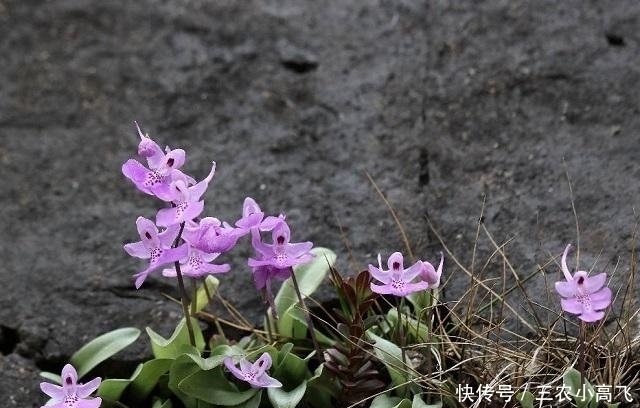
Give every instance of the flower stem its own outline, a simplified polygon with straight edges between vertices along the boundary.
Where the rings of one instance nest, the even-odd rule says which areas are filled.
[[[303,298],[300,291],[297,280],[295,276],[295,272],[292,267],[291,275],[292,281],[296,294],[305,313],[306,318],[310,334],[315,350],[317,354],[318,358],[322,358],[322,354],[317,341],[315,334],[315,329],[309,311],[306,306]]]
[[[585,331],[585,322],[581,321],[579,332],[580,342],[579,362],[580,380],[580,387],[583,388],[584,386],[584,379],[585,359],[585,355],[586,341],[585,336],[586,338]],[[584,399],[587,396],[583,396]]]
[[[191,345],[195,347],[195,338],[190,316],[187,296],[183,278],[180,267],[179,261],[175,261],[174,264],[175,269],[179,287],[182,306]],[[178,234],[174,242],[173,247],[176,248],[181,240],[181,236],[185,226],[185,222],[180,223],[180,229]]]
[[[397,340],[399,344],[401,351],[402,365],[406,364],[405,336],[404,332],[405,332],[403,325],[402,318],[402,314],[401,310],[404,305],[404,298],[400,298],[397,303],[398,324],[396,333],[397,335]],[[405,386],[404,390],[405,398],[407,395],[407,389]]]

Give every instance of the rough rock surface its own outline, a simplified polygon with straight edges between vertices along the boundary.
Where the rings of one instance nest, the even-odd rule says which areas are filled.
[[[135,217],[152,217],[158,204],[139,193],[121,176],[120,165],[134,154],[137,140],[132,123],[136,119],[157,141],[188,150],[187,172],[204,178],[213,159],[219,168],[206,196],[207,214],[231,221],[238,217],[244,196],[251,195],[270,213],[286,212],[295,238],[337,249],[342,271],[353,271],[404,246],[392,219],[367,178],[368,171],[396,209],[420,258],[435,259],[442,247],[424,220],[427,214],[451,250],[466,266],[470,264],[479,218],[484,205],[484,223],[499,244],[508,241],[507,250],[518,275],[525,276],[544,264],[551,282],[559,275],[552,259],[577,238],[566,174],[570,175],[580,226],[581,264],[614,273],[613,282],[619,286],[628,273],[640,189],[638,86],[640,82],[640,7],[636,1],[436,1],[390,0],[346,1],[282,0],[250,1],[0,0],[0,211],[4,224],[0,231],[0,391],[4,406],[37,407],[46,400],[37,387],[39,369],[59,370],[71,353],[95,335],[124,325],[151,326],[167,335],[179,317],[179,308],[160,293],[176,294],[170,282],[152,277],[139,292],[132,287],[131,275],[142,265],[122,252],[122,244],[136,240]],[[223,279],[224,295],[255,321],[262,311],[258,298],[244,295],[252,284],[243,262],[249,252],[240,250],[232,259],[238,270]],[[469,280],[447,256],[447,299],[454,300],[463,293]],[[118,357],[133,364],[150,353],[143,341]],[[539,294],[546,284],[541,277],[529,283],[530,293]],[[492,248],[480,232],[479,259]],[[498,260],[487,267],[486,276],[503,272]]]

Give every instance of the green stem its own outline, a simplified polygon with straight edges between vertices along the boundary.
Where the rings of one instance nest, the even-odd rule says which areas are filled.
[[[405,336],[404,333],[405,331],[403,325],[402,318],[402,314],[401,310],[404,304],[404,298],[400,298],[397,304],[398,321],[397,334],[397,341],[401,350],[402,365],[406,364]],[[406,397],[407,392],[408,388],[407,390],[406,386],[404,392]]]
[[[175,261],[174,264],[175,269],[180,293],[182,306],[188,331],[190,342],[191,345],[195,347],[195,338],[190,316],[187,296],[182,273],[181,272],[179,261]],[[183,230],[184,230],[185,222],[180,223],[180,229],[178,235],[174,241],[173,248],[177,247],[180,241]]]

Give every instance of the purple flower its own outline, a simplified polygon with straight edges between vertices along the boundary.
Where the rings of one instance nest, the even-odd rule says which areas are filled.
[[[252,268],[253,272],[253,277],[255,286],[257,290],[267,289],[267,297],[272,296],[271,289],[269,284],[272,279],[276,279],[285,280],[291,276],[292,271],[292,267],[282,268],[277,268],[272,265],[265,265],[263,266],[259,266]]]
[[[233,248],[237,242],[239,238],[246,234],[239,228],[235,228],[225,222],[224,223],[216,218],[210,217],[205,217],[197,224],[193,222],[186,226],[183,235],[184,239],[192,246],[208,253],[221,253],[226,252]]]
[[[215,174],[216,164],[214,161],[211,170],[207,177],[193,186],[189,186],[189,182],[185,175],[175,177],[170,186],[170,199],[176,206],[159,210],[156,217],[156,221],[157,225],[166,227],[194,219],[204,210],[204,201],[198,201],[205,192],[209,183]]]
[[[134,121],[139,135],[141,139],[138,146],[138,155],[147,159],[148,165],[152,168],[156,168],[161,165],[164,155],[163,151],[158,144],[149,137],[148,134],[143,134],[137,122]]]
[[[441,259],[437,271],[431,263],[422,260],[422,268],[420,272],[421,279],[429,284],[428,289],[434,289],[439,287],[443,267],[444,257],[441,252]]]
[[[228,370],[237,378],[250,384],[254,388],[281,387],[282,385],[279,381],[269,376],[266,372],[272,365],[272,361],[270,355],[266,352],[252,364],[245,358],[240,359],[240,369],[237,368],[231,357],[225,358],[224,363]]]
[[[188,251],[188,256],[180,261],[180,270],[183,275],[194,278],[199,278],[211,274],[224,273],[230,270],[230,264],[211,264],[220,254],[218,253],[206,253],[196,248],[189,246]],[[175,268],[168,268],[163,270],[163,276],[168,277],[176,277],[177,273]]]
[[[389,270],[385,271],[382,269],[381,256],[378,254],[378,268],[372,265],[368,265],[368,269],[373,278],[383,283],[383,285],[376,285],[371,282],[371,290],[376,293],[383,294],[391,294],[395,296],[404,297],[411,293],[427,289],[430,283],[423,281],[414,283],[410,282],[419,275],[423,268],[423,263],[419,261],[409,268],[404,270],[403,263],[403,255],[399,252],[394,252],[388,259],[388,266]]]
[[[68,364],[64,366],[61,374],[62,380],[62,386],[60,386],[45,382],[40,383],[41,390],[53,400],[53,404],[40,407],[43,408],[98,408],[102,401],[100,397],[88,399],[89,395],[99,388],[101,381],[100,377],[96,378],[85,384],[81,384],[77,383],[77,373],[75,369],[72,365]]]
[[[238,220],[235,224],[237,227],[244,231],[245,234],[249,233],[252,228],[258,228],[263,231],[270,231],[278,224],[283,217],[277,217],[269,216],[265,218],[265,214],[261,210],[257,203],[251,197],[246,197],[243,204],[242,218]]]
[[[294,243],[290,243],[290,229],[284,219],[280,219],[272,231],[273,244],[269,245],[262,242],[257,228],[252,228],[252,244],[258,255],[258,259],[248,259],[248,265],[253,268],[264,266],[272,266],[278,269],[288,268],[297,265],[306,263],[312,260],[314,255],[309,252],[313,245],[311,242]]]
[[[612,294],[611,290],[605,286],[606,278],[606,273],[600,273],[594,276],[589,277],[586,271],[578,271],[571,275],[566,263],[566,258],[571,246],[569,243],[563,253],[561,265],[566,281],[555,282],[555,288],[562,298],[561,301],[561,306],[564,311],[569,313],[578,315],[579,319],[586,322],[596,322],[604,317],[604,309],[611,305]]]
[[[159,233],[155,224],[151,221],[143,217],[139,217],[136,221],[137,228],[141,241],[124,245],[124,249],[129,255],[143,259],[150,259],[149,264],[146,269],[134,275],[136,288],[139,289],[146,278],[150,273],[162,266],[179,260],[185,258],[188,254],[188,244],[184,244],[176,248],[171,248],[178,235],[180,227],[178,225],[172,226]]]
[[[164,201],[172,201],[172,192],[170,188],[170,184],[174,176],[179,175],[187,177],[191,183],[192,179],[186,176],[178,169],[184,164],[186,155],[184,150],[180,149],[170,150],[168,147],[165,154],[154,141],[147,136],[143,135],[138,126],[139,134],[141,138],[138,148],[138,155],[146,158],[149,168],[147,168],[134,159],[130,159],[122,165],[122,173],[133,182],[137,188],[147,194],[155,196]]]

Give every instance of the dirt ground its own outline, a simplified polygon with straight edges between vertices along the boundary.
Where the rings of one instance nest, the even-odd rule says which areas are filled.
[[[38,387],[40,369],[58,370],[77,348],[100,333],[123,326],[149,326],[167,335],[180,317],[180,307],[166,300],[162,293],[176,294],[172,282],[154,276],[137,292],[130,278],[142,265],[125,254],[121,245],[136,240],[135,217],[152,217],[159,204],[137,192],[121,174],[120,165],[136,153],[135,119],[159,142],[187,150],[186,171],[202,179],[213,159],[219,169],[206,195],[206,214],[231,221],[239,217],[244,196],[253,196],[268,213],[286,212],[296,242],[307,240],[337,250],[341,271],[351,273],[405,247],[391,217],[366,176],[368,171],[397,210],[418,257],[435,262],[442,247],[425,220],[427,215],[461,264],[470,265],[480,214],[497,243],[505,243],[516,273],[522,278],[543,265],[550,282],[559,278],[556,258],[568,242],[578,243],[567,174],[579,220],[580,265],[610,272],[614,291],[625,282],[636,241],[632,241],[640,192],[639,96],[640,92],[640,5],[634,1],[411,1],[224,0],[58,1],[0,0],[0,213],[4,222],[0,232],[0,393],[5,407],[38,407],[46,400]],[[253,287],[245,261],[249,251],[244,246],[230,259],[235,269],[222,279],[223,294],[256,322],[263,311],[258,297],[245,296]],[[469,279],[447,253],[445,300],[455,301],[466,289]],[[144,340],[116,358],[131,366],[151,352]],[[543,276],[528,283],[527,290],[556,311],[559,307],[546,293]],[[483,232],[478,243],[478,260],[492,250]],[[502,272],[501,261],[490,262],[485,276]]]

